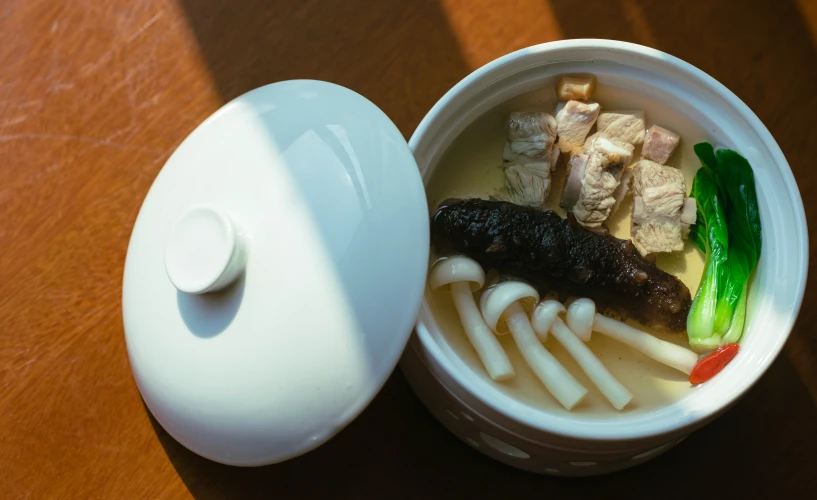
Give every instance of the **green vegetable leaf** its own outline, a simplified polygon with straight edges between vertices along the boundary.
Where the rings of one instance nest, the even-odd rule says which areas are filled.
[[[721,196],[727,198],[729,230],[738,238],[758,257],[761,253],[762,233],[753,171],[747,160],[736,152],[727,149],[717,151],[717,160],[716,172],[722,183]]]
[[[703,168],[714,169],[717,162],[713,146],[708,143],[700,143],[695,145],[693,149],[700,160]],[[691,225],[689,237],[693,242],[703,253],[707,254],[706,241],[706,229],[699,230],[698,223]],[[696,188],[696,184],[700,184],[700,181],[696,182],[697,175],[693,182],[692,191],[690,196],[698,200],[702,200],[706,197],[711,197],[712,194],[696,193],[700,187]],[[702,211],[701,202],[697,202],[697,221],[705,221],[705,215]]]
[[[703,164],[694,177],[691,195],[697,202],[697,219],[694,229],[694,240],[706,255],[705,271],[701,283],[693,301],[687,323],[687,330],[690,343],[694,348],[706,350],[720,346],[720,336],[715,330],[717,316],[716,312],[719,301],[719,284],[723,278],[728,249],[728,233],[725,216],[719,195],[717,177],[713,169]]]
[[[709,167],[714,170],[716,167],[717,161],[715,153],[714,148],[710,143],[704,143],[695,144],[693,148],[696,154],[699,158],[703,166]]]
[[[745,322],[746,304],[750,277],[760,258],[762,235],[753,171],[747,160],[735,151],[723,149],[716,152],[710,143],[695,144],[694,150],[703,164],[694,178],[691,197],[696,198],[698,208],[696,224],[691,228],[690,237],[697,247],[706,254],[706,267],[699,289],[696,294],[688,320],[688,333],[691,346],[702,350],[714,348],[725,343],[734,343],[741,337]]]
[[[730,245],[728,256],[729,278],[726,282],[724,297],[732,314],[731,324],[725,333],[724,342],[737,342],[742,334],[745,318],[745,304],[747,299],[750,277],[760,257],[762,242],[762,233],[753,172],[747,160],[732,150],[718,150],[717,155],[717,174],[722,183],[723,189],[719,196],[726,199],[728,204],[727,220]]]

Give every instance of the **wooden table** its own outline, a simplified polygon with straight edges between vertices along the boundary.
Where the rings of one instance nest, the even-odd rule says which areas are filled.
[[[120,311],[121,277],[129,236],[138,209],[157,172],[180,141],[221,104],[261,84],[292,78],[326,79],[358,91],[382,108],[408,137],[435,100],[471,70],[514,49],[560,38],[592,37],[622,39],[655,47],[690,61],[728,86],[756,112],[779,142],[797,178],[812,223],[817,215],[817,3],[809,0],[748,1],[518,0],[365,1],[223,0],[5,0],[0,13],[0,498],[171,498],[182,497],[375,498],[544,497],[625,494],[633,498],[682,498],[753,495],[807,498],[817,491],[817,298],[813,274],[799,321],[782,355],[752,391],[730,412],[667,454],[639,468],[608,477],[570,480],[535,476],[498,465],[458,442],[427,413],[397,372],[369,409],[334,440],[307,456],[276,466],[245,470],[221,466],[193,455],[168,436],[144,409],[128,365]]]

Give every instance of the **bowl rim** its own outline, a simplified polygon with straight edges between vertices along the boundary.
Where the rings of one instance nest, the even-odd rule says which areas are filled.
[[[658,50],[633,43],[602,39],[573,39],[544,43],[516,50],[492,61],[473,71],[444,94],[425,116],[409,139],[409,147],[414,153],[434,122],[440,119],[446,109],[452,106],[463,91],[496,73],[501,73],[502,68],[513,61],[563,51],[589,50],[615,52],[647,59],[654,63],[664,64],[705,87],[737,112],[757,135],[777,166],[795,214],[794,226],[799,230],[801,238],[797,268],[802,270],[796,285],[796,295],[789,314],[770,349],[740,382],[736,391],[714,404],[709,404],[701,411],[688,412],[677,419],[656,418],[644,425],[624,430],[603,424],[580,425],[566,417],[548,414],[539,410],[517,412],[519,405],[503,405],[482,393],[481,388],[452,365],[447,355],[431,337],[429,328],[436,328],[433,317],[424,318],[427,308],[425,298],[419,314],[415,335],[424,349],[433,359],[434,364],[442,368],[451,379],[482,404],[506,418],[537,430],[572,438],[596,440],[617,440],[646,438],[671,433],[707,421],[733,405],[762,377],[780,353],[792,330],[802,305],[808,272],[808,228],[801,196],[792,171],[781,149],[767,128],[743,101],[721,83],[700,69],[676,57]],[[513,397],[502,394],[509,400],[516,401]]]

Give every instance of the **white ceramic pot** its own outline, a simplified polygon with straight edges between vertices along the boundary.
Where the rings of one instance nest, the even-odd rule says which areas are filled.
[[[557,74],[584,72],[596,74],[600,82],[631,89],[659,99],[705,127],[713,142],[742,152],[754,167],[763,229],[763,253],[752,284],[749,319],[742,341],[741,355],[725,368],[723,375],[698,388],[673,405],[649,413],[608,421],[585,417],[566,418],[545,413],[513,400],[471,371],[446,342],[424,301],[419,314],[417,326],[400,364],[415,392],[440,422],[469,445],[506,464],[538,473],[575,476],[602,474],[635,466],[665,451],[733,405],[753,385],[776,358],[789,335],[801,304],[807,275],[808,235],[801,198],[791,171],[781,151],[767,129],[744,103],[717,81],[687,63],[659,51],[632,44],[602,40],[574,40],[543,44],[511,53],[475,71],[449,91],[424,118],[409,142],[425,182],[429,179],[444,151],[467,125],[498,104],[520,94],[552,84]]]

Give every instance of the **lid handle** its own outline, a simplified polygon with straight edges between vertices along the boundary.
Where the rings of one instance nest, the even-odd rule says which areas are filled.
[[[166,247],[165,258],[165,268],[169,279],[179,291],[192,294],[200,294],[221,290],[234,282],[244,269],[246,261],[246,250],[242,236],[233,222],[225,213],[207,205],[195,205],[187,210],[173,229]]]

